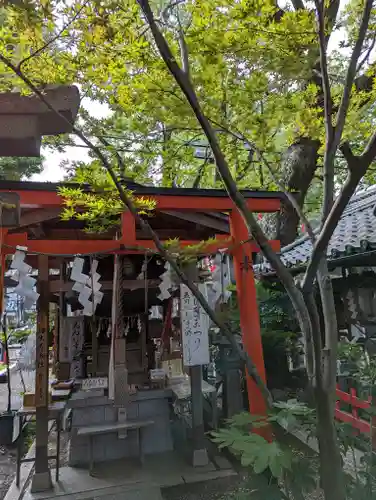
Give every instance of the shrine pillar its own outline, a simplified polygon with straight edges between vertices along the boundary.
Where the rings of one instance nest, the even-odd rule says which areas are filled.
[[[4,248],[2,244],[5,237],[7,233],[7,230],[0,227],[0,283],[0,318],[4,311],[3,308],[5,308],[5,288],[4,284],[5,276],[6,254]]]
[[[37,285],[39,296],[37,303],[37,328],[36,351],[36,368],[35,391],[36,423],[35,471],[32,482],[31,489],[33,493],[50,489],[52,485],[51,477],[48,460],[48,434],[49,390],[49,366],[48,343],[49,315],[49,269],[48,256],[44,255],[38,255],[38,278]]]
[[[238,301],[240,313],[240,321],[243,343],[244,348],[256,367],[261,378],[266,382],[266,378],[261,335],[259,316],[254,275],[252,264],[252,247],[251,242],[240,244],[243,241],[247,241],[249,238],[248,230],[242,217],[238,210],[234,209],[231,213],[230,219],[231,231],[235,247],[233,251],[234,265]],[[256,415],[266,415],[266,405],[261,392],[254,381],[251,376],[247,372],[247,386],[249,406],[250,413]]]
[[[60,276],[59,281],[60,281],[59,304],[59,315],[57,347],[57,359],[58,363],[57,378],[60,380],[66,380],[70,378],[70,347],[69,330],[66,325],[67,309],[66,293],[64,291],[64,286],[67,280],[67,264],[63,259],[60,263]]]

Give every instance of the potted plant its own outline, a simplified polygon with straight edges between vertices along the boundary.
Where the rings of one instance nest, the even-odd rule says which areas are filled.
[[[6,411],[0,413],[0,445],[8,445],[12,444],[13,440],[13,428],[15,412],[11,411],[11,383],[9,363],[9,350],[8,346],[7,323],[6,315],[4,312],[3,317],[2,325],[4,346],[6,357],[6,372],[8,397],[7,398],[7,406]]]

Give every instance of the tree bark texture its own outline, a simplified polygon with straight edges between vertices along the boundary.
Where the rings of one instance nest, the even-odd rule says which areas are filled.
[[[317,426],[319,447],[320,471],[321,486],[324,491],[325,500],[344,500],[346,497],[342,463],[333,414],[332,395],[330,391],[324,388],[321,380],[316,388],[315,393],[317,416]]]
[[[317,168],[317,156],[320,145],[319,141],[314,140],[310,138],[301,138],[288,148],[282,158],[282,171],[286,171],[286,190],[296,194],[296,199],[301,209],[302,208],[309,188],[311,184]],[[281,248],[293,242],[296,238],[298,234],[299,216],[297,212],[291,204],[286,202],[282,207],[277,219],[277,233],[276,237],[281,243]]]
[[[313,337],[313,349],[314,363],[316,368],[314,379],[310,381],[312,386],[317,414],[317,434],[320,453],[319,452],[321,486],[324,492],[325,500],[343,500],[346,498],[345,494],[342,464],[334,418],[334,407],[333,400],[335,392],[327,380],[325,364],[329,361],[325,357],[326,348],[322,349],[322,339],[327,337],[326,333],[322,335],[320,323],[320,317],[316,300],[315,295],[312,291],[305,295],[305,301],[311,318]]]

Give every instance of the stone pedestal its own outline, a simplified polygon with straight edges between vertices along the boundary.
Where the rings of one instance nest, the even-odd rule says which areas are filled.
[[[155,423],[143,429],[142,451],[145,455],[173,451],[173,443],[171,433],[169,399],[172,395],[170,390],[146,390],[130,396],[126,409],[127,420],[152,419]],[[72,423],[69,456],[69,466],[89,466],[89,441],[87,437],[77,436],[77,429],[81,427],[118,422],[118,410],[106,396],[81,391],[74,394],[67,406],[72,409]],[[94,461],[101,462],[130,457],[139,457],[137,431],[129,429],[125,438],[120,436],[117,431],[93,437],[93,453]]]
[[[52,487],[52,482],[50,470],[46,471],[48,472],[35,472],[32,479],[31,489],[31,493],[35,493],[47,491],[51,489]]]

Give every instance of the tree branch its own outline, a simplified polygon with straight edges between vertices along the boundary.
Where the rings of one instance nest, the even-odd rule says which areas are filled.
[[[313,249],[303,282],[303,290],[308,291],[312,289],[313,282],[321,261],[340,218],[346,206],[354,192],[360,180],[365,173],[373,158],[372,154],[374,149],[372,138],[360,162],[360,158],[350,157],[349,147],[344,144],[344,151],[348,161],[349,173],[340,195],[333,205],[334,187],[334,158],[340,143],[350,102],[351,91],[355,76],[357,64],[366,34],[369,23],[373,0],[366,0],[359,29],[358,37],[353,50],[347,73],[345,85],[340,106],[337,115],[336,124],[334,128],[334,136],[328,137],[328,129],[332,126],[327,124],[326,148],[324,158],[324,183],[323,225],[319,236]],[[324,53],[322,39],[324,35],[322,16],[324,1],[315,0],[318,9],[321,64],[325,64],[326,59],[322,57]],[[326,114],[326,122],[332,119]],[[322,66],[323,79],[324,81],[324,70]]]
[[[352,166],[356,159],[354,155],[348,142],[349,141],[345,141],[340,147],[340,150],[342,153],[347,162],[349,170],[350,169],[351,171],[352,167]]]
[[[369,24],[371,12],[372,12],[373,0],[365,0],[363,12],[358,35],[351,57],[347,72],[342,98],[336,119],[334,143],[332,147],[336,150],[340,144],[348,110],[350,103],[350,97],[357,70],[357,66]]]
[[[367,168],[373,162],[376,157],[376,131],[375,131],[369,140],[369,141],[365,149],[360,157],[361,162],[364,162],[367,166]]]
[[[358,73],[362,68],[367,61],[368,61],[372,51],[374,49],[376,42],[376,36],[374,36],[363,58],[358,65],[356,69],[356,73]]]
[[[303,0],[292,0],[292,3],[295,10],[301,10],[305,9],[305,8]]]
[[[181,55],[182,67],[183,72],[186,74],[188,79],[190,78],[190,74],[189,57],[188,48],[186,42],[182,25],[180,19],[179,13],[177,10],[178,25],[179,23],[178,34],[178,38]]]
[[[269,162],[264,155],[260,152],[258,152],[260,158],[266,166],[273,180],[279,189],[284,192],[285,195],[288,200],[297,213],[300,219],[305,226],[312,243],[314,244],[316,240],[316,236],[311,225],[297,201],[293,194],[284,188],[277,178]]]
[[[359,156],[354,156],[348,143],[344,143],[340,148],[348,164],[349,173],[342,190],[335,202],[323,226],[312,252],[310,261],[307,267],[303,283],[303,290],[308,292],[312,289],[313,281],[323,253],[327,247],[334,232],[339,220],[351,197],[354,193],[361,179],[365,174],[370,165],[376,157],[376,130],[371,137],[363,153]]]
[[[320,261],[324,254],[341,216],[356,188],[360,179],[356,177],[350,172],[343,186],[340,196],[336,199],[330,212],[322,227],[322,228],[312,252],[310,260],[306,270],[305,276],[303,282],[303,290],[307,292],[311,290],[313,283]]]
[[[72,130],[96,155],[108,172],[119,194],[121,200],[139,224],[141,228],[154,242],[156,247],[163,258],[167,261],[182,283],[186,285],[191,291],[209,317],[213,322],[225,335],[232,347],[239,357],[244,363],[249,374],[253,378],[264,398],[266,403],[270,407],[272,404],[272,397],[266,385],[260,376],[254,363],[244,350],[239,346],[233,334],[226,324],[222,322],[211,308],[205,298],[194,283],[190,281],[177,264],[175,260],[164,246],[157,235],[148,222],[141,217],[131,198],[127,194],[123,187],[117,178],[115,173],[108,161],[99,148],[92,143],[88,138],[63,115],[51,105],[44,95],[22,71],[0,53],[0,60],[18,76],[39,98],[46,106],[49,110],[53,112],[63,120],[70,125]]]
[[[37,56],[45,50],[52,44],[59,39],[62,34],[79,16],[82,11],[86,6],[88,2],[88,0],[86,0],[79,9],[69,22],[67,22],[59,32],[43,46],[36,50],[28,56],[19,62],[17,66],[17,67],[20,71],[23,64],[24,64],[31,59]]]
[[[182,29],[180,26],[178,37],[179,41],[179,45],[181,53],[182,65],[182,69],[187,76],[188,78],[189,76],[189,61],[188,50],[183,32],[182,33]]]
[[[326,135],[325,140],[325,150],[323,166],[324,174],[324,186],[323,199],[322,218],[324,222],[332,206],[334,193],[334,162],[335,150],[333,146],[334,131],[332,123],[333,104],[331,94],[330,83],[328,73],[328,66],[326,50],[327,48],[327,39],[325,31],[325,4],[324,0],[315,0],[317,15],[320,60],[321,78],[324,101],[323,105],[324,113],[324,119]]]
[[[192,185],[192,188],[199,188],[200,183],[205,170],[206,165],[208,164],[209,158],[210,157],[206,157],[204,161],[200,167],[198,171],[197,175]]]
[[[213,120],[210,121],[214,124],[222,129],[225,132],[229,134],[238,140],[240,139],[245,142],[249,144],[258,155],[260,160],[264,163],[268,170],[274,182],[281,191],[283,192],[287,199],[295,210],[301,220],[305,225],[307,229],[307,232],[313,244],[316,240],[316,236],[310,223],[306,217],[304,213],[293,194],[286,190],[277,178],[270,163],[266,157],[260,149],[243,134],[237,130],[236,133],[233,132],[219,123]]]
[[[324,111],[327,140],[331,141],[333,133],[332,118],[332,102],[328,69],[326,49],[325,23],[324,0],[315,0],[316,9],[317,11],[318,33],[320,52],[320,65],[322,82],[324,101]]]

